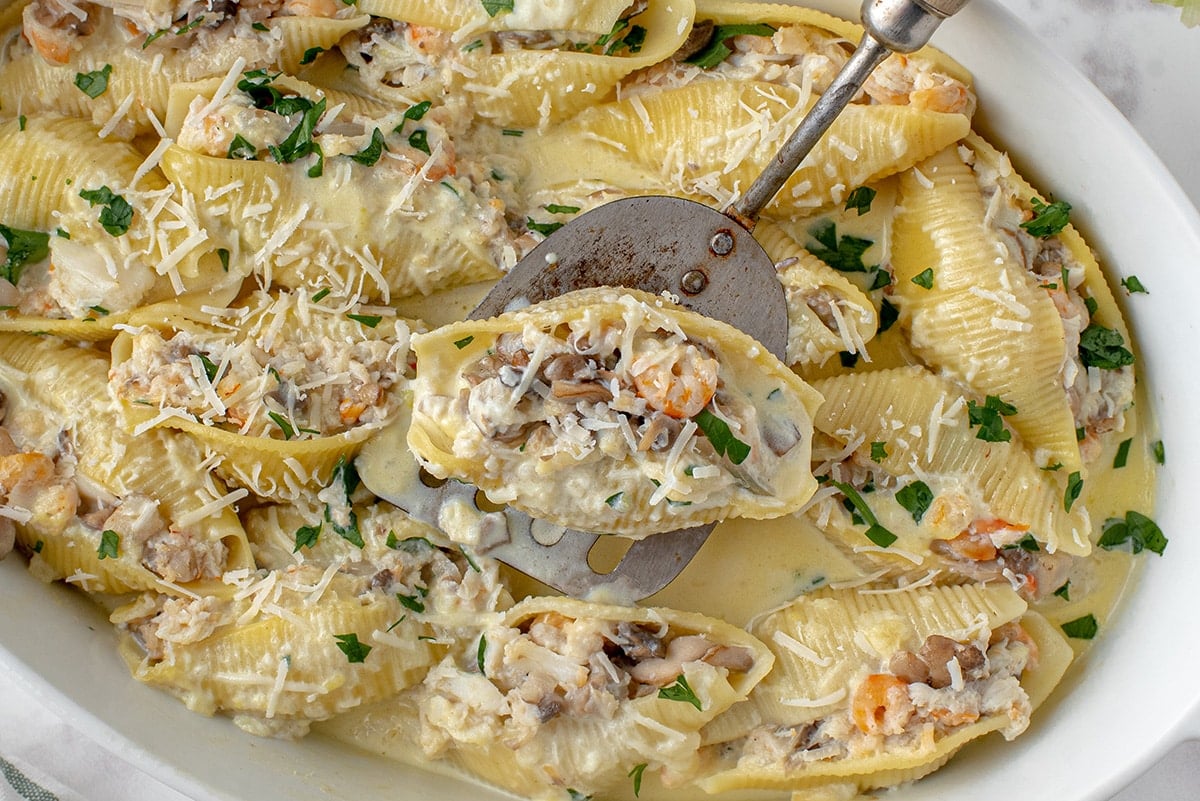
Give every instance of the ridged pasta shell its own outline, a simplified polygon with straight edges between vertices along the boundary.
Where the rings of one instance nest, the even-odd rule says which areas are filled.
[[[345,35],[365,26],[371,19],[367,13],[341,19],[306,16],[281,16],[274,19],[272,25],[280,29],[282,33],[282,44],[279,55],[280,66],[285,72],[294,74],[301,69],[305,54],[313,48],[324,50],[334,48]]]
[[[318,571],[294,574],[268,573],[257,578],[268,596],[276,585],[280,585],[269,610],[257,611],[253,595],[233,602],[224,624],[199,641],[168,643],[168,658],[156,662],[145,658],[127,636],[121,647],[136,679],[178,695],[190,709],[207,714],[218,712],[282,720],[321,720],[361,704],[389,698],[419,680],[433,657],[429,644],[419,638],[425,628],[411,619],[398,623],[406,612],[397,600],[380,592],[362,596],[336,576],[321,593],[319,603],[306,602],[321,577]],[[361,661],[355,661],[339,648],[339,636],[353,635],[370,649]]]
[[[726,743],[761,727],[798,729],[850,712],[852,688],[887,664],[892,655],[903,650],[915,653],[930,635],[940,635],[959,642],[985,639],[1003,624],[1019,620],[1025,633],[1035,645],[1037,655],[1019,676],[1030,706],[1035,707],[1061,678],[1072,657],[1061,635],[1046,627],[1040,616],[1026,616],[1026,604],[1006,587],[963,586],[924,588],[886,594],[865,594],[855,590],[819,591],[761,619],[752,630],[769,645],[777,660],[773,672],[756,687],[747,703],[734,708],[705,729],[706,743]],[[709,793],[743,788],[782,789],[814,788],[846,783],[860,790],[889,786],[918,778],[941,766],[966,742],[1009,725],[1008,714],[996,713],[968,722],[931,727],[913,746],[903,748],[891,743],[861,753],[810,760],[793,760],[779,754],[776,761],[737,760],[741,749],[720,744],[708,749],[710,774],[697,781]]]
[[[530,182],[534,187],[553,186],[591,178],[627,188],[647,171],[673,192],[722,200],[744,190],[762,172],[814,99],[793,87],[760,82],[697,81],[686,86],[588,108],[526,152],[531,164]],[[832,203],[835,187],[840,193],[900,172],[954,143],[970,130],[966,115],[924,111],[905,106],[851,104],[840,115],[803,164],[790,177],[763,213],[785,216],[810,212]]]
[[[865,353],[865,344],[874,337],[878,327],[877,314],[873,304],[859,288],[838,272],[814,256],[782,229],[764,220],[756,226],[754,233],[756,239],[779,268],[779,281],[784,285],[788,311],[787,363],[794,366],[821,365],[830,357],[841,352]]]
[[[944,369],[980,393],[997,396],[1018,409],[1008,420],[1031,448],[1046,452],[1048,464],[1061,463],[1066,474],[1080,469],[1081,462],[1075,424],[1061,376],[1067,354],[1062,320],[1047,292],[1013,259],[985,225],[985,204],[972,172],[963,162],[956,148],[949,148],[901,177],[892,251],[895,292],[902,304],[901,322],[909,329],[913,350],[935,369]],[[920,286],[911,279],[932,268],[933,288]]]
[[[412,339],[419,369],[414,384],[414,413],[407,443],[435,476],[461,478],[483,489],[493,501],[508,503],[535,516],[570,527],[616,533],[636,538],[732,516],[761,518],[781,516],[802,506],[816,486],[809,469],[810,415],[819,399],[814,391],[748,336],[726,324],[683,309],[663,299],[632,290],[601,288],[573,292],[528,308],[485,321],[463,321]],[[597,411],[597,435],[585,442],[555,430],[554,425],[579,426],[578,415],[529,399],[529,430],[506,443],[498,428],[493,437],[480,426],[508,428],[505,398],[490,399],[489,392],[509,393],[511,404],[526,403],[524,395],[493,382],[472,393],[466,374],[487,358],[502,334],[524,334],[538,339],[544,355],[566,351],[566,331],[575,326],[577,336],[599,337],[605,329],[622,338],[614,369],[625,386],[616,400],[606,387],[611,403],[658,403],[661,424],[671,415],[681,427],[668,450],[639,449],[633,428],[640,413]],[[734,462],[723,457],[719,434],[701,435],[700,424],[687,419],[704,413],[712,406],[726,416],[747,452]],[[676,376],[669,377],[655,359],[685,359],[698,348],[713,354],[714,364],[675,363]],[[536,362],[527,369],[521,393],[532,387]],[[676,333],[659,346],[657,330]],[[513,420],[526,420],[513,405]],[[635,392],[632,375],[644,384]],[[679,346],[684,338],[699,345]]]
[[[883,442],[887,456],[876,461],[880,469],[896,477],[921,477],[935,485],[940,480],[962,497],[981,500],[988,518],[1026,527],[1051,550],[1084,556],[1091,551],[1089,518],[1080,504],[1064,510],[1064,489],[1056,472],[1043,471],[1017,442],[988,442],[977,438],[977,429],[969,428],[964,395],[956,385],[917,366],[838,376],[817,381],[814,386],[826,399],[814,419],[814,428],[844,443],[854,438],[868,462],[872,443]],[[896,544],[896,549],[925,555],[931,537],[951,538],[959,532],[948,513],[946,530],[939,530],[937,521],[931,519]]]
[[[56,425],[69,432],[78,472],[119,499],[135,493],[155,499],[165,520],[207,542],[219,540],[228,548],[225,570],[249,567],[253,564],[246,535],[219,482],[194,468],[205,460],[203,452],[186,436],[166,430],[150,430],[134,437],[124,427],[120,411],[107,394],[109,360],[100,353],[66,345],[56,340],[0,333],[0,364],[5,365],[5,392],[14,403],[28,404],[26,414],[42,415],[57,421]]]
[[[449,660],[430,673],[422,706],[423,720],[451,720],[462,698],[435,695],[448,679],[456,688],[483,681],[498,697],[506,688],[497,686],[493,671],[502,670],[503,659],[518,660],[525,649],[510,644],[513,633],[527,630],[536,619],[551,628],[565,621],[593,622],[614,634],[613,626],[631,626],[654,633],[664,642],[698,634],[714,645],[750,653],[752,666],[746,671],[718,668],[699,659],[685,661],[674,668],[688,683],[700,708],[686,701],[669,699],[652,692],[632,699],[618,698],[614,709],[577,715],[566,711],[540,725],[527,739],[516,745],[506,744],[500,736],[482,739],[470,734],[450,741],[444,759],[512,792],[525,792],[548,782],[570,786],[582,793],[603,793],[627,786],[630,768],[644,762],[647,781],[662,768],[679,776],[695,763],[699,727],[744,698],[770,669],[772,660],[765,646],[743,630],[713,618],[667,609],[643,609],[602,605],[566,598],[530,598],[509,610],[498,628],[485,628],[482,661],[486,675],[449,670]],[[542,667],[555,672],[555,666],[546,662]],[[531,662],[531,675],[539,671]],[[493,725],[480,720],[480,728]]]
[[[358,7],[366,14],[450,30],[472,32],[511,30],[530,31],[552,30],[579,31],[603,34],[611,30],[622,12],[630,6],[627,0],[595,0],[591,2],[574,1],[550,3],[533,0],[515,0],[512,10],[489,15],[477,0],[359,0]]]

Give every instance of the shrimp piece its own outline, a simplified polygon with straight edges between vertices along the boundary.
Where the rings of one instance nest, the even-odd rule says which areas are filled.
[[[909,104],[915,108],[942,113],[958,113],[969,114],[973,104],[973,98],[964,85],[954,82],[914,90],[908,95]]]
[[[22,11],[23,35],[44,60],[53,65],[63,65],[69,62],[72,51],[76,48],[79,36],[91,33],[94,26],[90,18],[96,7],[90,3],[64,5],[56,0],[36,0]]]
[[[914,708],[906,682],[891,674],[880,673],[868,675],[852,694],[851,710],[854,723],[863,734],[876,734],[889,735],[902,733],[914,712]]]
[[[632,378],[637,395],[645,400],[651,408],[678,419],[692,418],[708,405],[717,391],[719,365],[716,359],[705,355],[702,350],[689,342],[671,349],[663,358],[655,358],[641,369],[636,361],[633,367]]]

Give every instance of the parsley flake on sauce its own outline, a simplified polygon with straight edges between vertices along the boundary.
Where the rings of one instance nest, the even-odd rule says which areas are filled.
[[[487,648],[487,643],[486,636],[481,633],[479,642],[476,651],[476,664],[481,675],[486,675],[485,664],[485,659]]]
[[[1064,507],[1065,511],[1069,512],[1082,491],[1083,483],[1080,472],[1076,471],[1069,475],[1066,489],[1064,493]]]
[[[888,453],[886,447],[886,443],[881,441],[876,441],[871,443],[870,458],[877,463],[888,457]]]
[[[322,527],[319,524],[314,526],[304,526],[297,529],[294,539],[295,543],[293,553],[299,552],[302,547],[312,548],[317,544]]]
[[[108,558],[116,559],[119,555],[119,535],[115,530],[107,529],[102,532],[101,539],[97,552],[98,559],[102,560]]]
[[[667,700],[684,702],[692,704],[697,710],[703,711],[701,702],[688,683],[684,675],[680,673],[673,684],[661,688],[658,693],[658,697]]]
[[[458,349],[463,349],[474,341],[474,335],[469,335],[453,342],[454,346]]]
[[[370,645],[360,642],[356,633],[347,633],[345,634],[335,634],[334,638],[337,642],[337,647],[343,652],[350,663],[363,663],[372,649]]]
[[[1124,468],[1127,463],[1128,456],[1132,442],[1132,438],[1121,441],[1119,445],[1113,461],[1113,468],[1116,469]]]
[[[370,315],[347,313],[346,317],[367,327],[373,329],[379,325],[383,318],[382,315]]]
[[[376,127],[373,132],[370,143],[362,150],[349,156],[354,161],[365,166],[373,166],[378,162],[386,148],[384,137],[380,129]]]
[[[1075,639],[1090,640],[1094,638],[1098,632],[1099,625],[1094,615],[1090,613],[1084,616],[1062,624],[1061,628],[1068,637]]]
[[[563,227],[564,223],[560,222],[539,223],[531,217],[527,217],[526,225],[529,230],[543,235],[548,236]]]
[[[870,541],[882,548],[887,548],[897,540],[897,536],[880,524],[859,492],[850,484],[830,479],[830,483],[834,485],[845,497],[868,527],[865,534]]]
[[[648,766],[647,762],[633,766],[627,776],[633,779],[633,788],[635,797],[640,797],[640,791],[644,772]]]
[[[113,69],[112,64],[105,64],[103,68],[85,73],[77,73],[74,79],[74,83],[80,90],[93,99],[97,98],[107,90],[110,76]]]
[[[240,134],[236,134],[231,141],[227,153],[227,158],[234,160],[257,160],[258,148],[244,137]]]
[[[836,223],[828,221],[809,230],[810,236],[818,243],[818,247],[809,246],[808,251],[831,267],[842,272],[868,272],[868,268],[863,261],[862,255],[874,244],[872,240],[851,236],[838,236]]]
[[[725,43],[730,39],[737,36],[750,35],[770,37],[777,31],[775,27],[765,24],[743,24],[715,25],[710,39],[707,45],[699,51],[686,59],[686,62],[706,69],[714,67],[724,61],[734,51]]]
[[[1121,284],[1130,294],[1139,293],[1149,294],[1148,291],[1140,281],[1137,276],[1131,275],[1121,280]]]
[[[920,523],[923,516],[930,506],[934,498],[933,492],[925,482],[917,480],[900,489],[895,496],[898,503],[912,515],[914,523]]]
[[[94,190],[82,190],[79,194],[81,198],[88,201],[90,206],[102,205],[99,221],[102,227],[112,236],[120,236],[126,233],[132,224],[133,214],[132,206],[120,195],[113,193],[111,189],[106,185]]]
[[[718,455],[726,456],[732,464],[739,465],[750,455],[751,446],[735,437],[726,422],[707,409],[702,409],[693,419],[697,426],[709,441]]]
[[[1030,202],[1035,216],[1030,220],[1019,225],[1034,237],[1047,238],[1061,232],[1069,222],[1069,214],[1072,208],[1070,204],[1064,201],[1056,201],[1050,204],[1046,204],[1034,196]]]
[[[1098,545],[1108,551],[1128,543],[1133,553],[1139,553],[1143,550],[1149,550],[1162,556],[1169,541],[1160,528],[1151,518],[1133,510],[1127,511],[1124,518],[1111,518],[1106,521]]]
[[[933,289],[934,279],[934,273],[932,268],[927,268],[912,278],[911,282],[916,285],[928,290]]]
[[[288,419],[277,412],[271,411],[268,416],[280,429],[285,440],[289,440],[295,437],[296,433],[295,429]]]
[[[512,12],[514,9],[514,0],[480,0],[484,9],[491,18],[502,12]]]
[[[1068,580],[1052,594],[1066,601],[1070,601],[1070,580]]]
[[[862,186],[853,190],[846,199],[844,207],[846,211],[855,210],[859,216],[868,213],[871,209],[873,201],[877,194],[876,190],[866,186]]]
[[[1134,357],[1131,351],[1124,347],[1125,342],[1120,332],[1091,322],[1080,334],[1079,347],[1079,356],[1085,366],[1103,369],[1117,369],[1134,363]]]
[[[0,276],[15,286],[19,282],[22,271],[27,264],[41,261],[49,255],[49,234],[12,228],[0,224],[0,233],[7,245],[7,253],[4,263],[0,267]]]
[[[988,395],[983,406],[979,406],[973,399],[967,402],[969,428],[980,426],[975,438],[989,442],[1006,442],[1011,440],[1011,433],[1004,426],[1002,417],[1016,414],[1017,408],[1002,401],[998,396]]]

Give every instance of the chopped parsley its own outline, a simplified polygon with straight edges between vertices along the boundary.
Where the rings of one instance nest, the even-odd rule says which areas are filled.
[[[295,533],[295,545],[292,553],[298,552],[303,547],[312,548],[317,544],[322,527],[321,525],[299,527]]]
[[[366,166],[373,166],[378,162],[382,155],[383,151],[387,149],[385,144],[384,137],[380,129],[376,127],[373,132],[370,143],[362,150],[349,156],[353,161]]]
[[[697,426],[710,442],[718,455],[726,456],[732,464],[739,465],[750,455],[751,446],[735,437],[726,422],[711,412],[706,408],[701,410],[693,419]]]
[[[521,129],[502,129],[501,133],[505,136],[518,137],[522,137],[525,132]]]
[[[879,313],[879,333],[885,332],[892,327],[899,318],[899,310],[885,297],[881,302]]]
[[[211,384],[216,382],[219,368],[208,356],[203,353],[195,353],[202,366],[207,380]]]
[[[1041,549],[1035,537],[1031,534],[1026,534],[1022,539],[1014,543],[1004,546],[1003,550],[1023,550],[1029,552],[1039,552]]]
[[[216,252],[221,265],[224,272],[228,272],[230,263],[230,250],[226,248],[218,248]]]
[[[1069,222],[1069,214],[1072,208],[1070,204],[1064,201],[1057,201],[1047,205],[1034,196],[1030,201],[1034,216],[1031,220],[1021,223],[1021,227],[1033,236],[1041,238],[1047,238],[1056,234],[1063,230]]]
[[[859,357],[858,353],[852,353],[848,351],[841,351],[838,355],[842,367],[849,369],[854,368],[857,364]]]
[[[888,453],[886,447],[886,443],[881,441],[871,442],[870,458],[877,463],[888,457]]]
[[[771,25],[761,24],[742,24],[720,25],[714,26],[712,36],[707,45],[699,51],[688,58],[687,62],[706,69],[717,66],[732,54],[732,49],[725,43],[731,38],[743,35],[751,35],[769,37],[775,33],[776,29]]]
[[[365,315],[361,314],[347,313],[347,318],[357,322],[369,328],[376,328],[383,319],[382,315]]]
[[[576,206],[553,204],[545,204],[544,207],[549,213],[556,214],[572,214],[577,213],[581,210],[580,207]]]
[[[1062,624],[1061,627],[1064,633],[1069,637],[1074,639],[1089,640],[1093,639],[1098,632],[1099,626],[1094,614],[1090,613],[1084,616]]]
[[[26,115],[22,114],[18,116],[18,121],[19,131],[26,131],[27,119]]]
[[[111,313],[109,309],[99,305],[95,305],[87,307],[92,311],[101,316],[106,316]]]
[[[1065,511],[1069,512],[1082,491],[1083,483],[1080,472],[1076,471],[1069,474],[1066,489],[1064,493],[1064,507]]]
[[[227,158],[237,160],[257,160],[258,148],[240,134],[236,134],[231,141],[227,153]]]
[[[914,522],[919,524],[934,499],[933,492],[925,482],[917,480],[901,488],[895,495],[897,502],[912,515]]]
[[[360,642],[356,633],[348,633],[346,634],[335,634],[334,638],[337,642],[337,647],[343,652],[350,663],[363,663],[372,649],[370,645]]]
[[[119,535],[115,530],[107,529],[102,532],[99,546],[97,550],[98,559],[102,560],[108,558],[116,559],[119,555]]]
[[[851,236],[838,236],[836,223],[829,221],[811,228],[808,233],[818,243],[817,247],[809,246],[809,252],[836,270],[843,272],[869,272],[861,257],[873,244],[872,240]]]
[[[416,586],[416,594],[410,596],[397,593],[396,596],[401,605],[413,612],[420,614],[425,612],[426,608],[423,599],[427,594],[427,589]]]
[[[403,116],[404,120],[420,121],[430,109],[432,105],[431,101],[426,100],[415,104],[406,110]],[[402,127],[403,123],[397,127]]]
[[[113,69],[112,64],[105,64],[102,69],[84,73],[77,73],[74,79],[74,83],[80,90],[93,99],[97,98],[107,90],[110,76]]]
[[[471,52],[482,47],[484,43],[482,39],[477,39],[462,47],[463,52]]]
[[[469,335],[453,342],[454,346],[458,349],[463,349],[474,341],[474,335]]]
[[[113,193],[109,187],[105,185],[97,189],[89,190],[85,189],[79,193],[81,198],[88,201],[90,206],[102,205],[99,221],[102,227],[112,236],[121,236],[127,232],[132,223],[133,211],[132,206],[120,195]]]
[[[432,155],[430,147],[428,143],[428,135],[426,129],[417,129],[410,134],[408,138],[409,145],[415,149],[425,153],[427,155]]]
[[[1053,595],[1061,598],[1066,601],[1070,601],[1070,580],[1067,580],[1064,584],[1054,591]]]
[[[529,230],[543,235],[548,236],[559,229],[563,227],[564,223],[560,222],[555,222],[541,223],[537,222],[531,217],[527,217],[526,225]]]
[[[288,419],[277,412],[271,411],[268,416],[280,429],[285,440],[289,440],[295,437],[296,433],[295,429]]]
[[[1134,357],[1131,351],[1124,347],[1124,339],[1120,332],[1092,322],[1081,332],[1079,343],[1079,356],[1084,365],[1101,369],[1117,369],[1134,363]]]
[[[605,500],[606,505],[615,509],[619,507],[623,498],[623,492],[617,492],[607,497]]]
[[[846,199],[844,207],[846,211],[855,210],[859,216],[868,213],[871,209],[873,201],[877,194],[875,189],[865,186],[860,186],[852,191]]]
[[[932,268],[927,268],[912,278],[911,282],[916,285],[928,290],[933,289],[934,279],[934,273]]]
[[[299,62],[300,65],[307,65],[313,63],[321,53],[325,51],[325,48],[318,46],[314,46],[305,50]]]
[[[340,483],[343,488],[345,503],[348,507],[351,502],[351,496],[360,483],[357,471],[352,463],[342,456],[335,465],[331,478],[331,485]],[[357,513],[351,508],[348,513],[348,522],[344,524],[334,521],[331,508],[327,502],[324,512],[325,519],[329,522],[336,533],[359,548],[363,548],[365,544],[358,526]]]
[[[1160,439],[1153,444],[1152,449],[1155,460],[1159,465],[1165,465],[1165,448],[1164,444]]]
[[[465,548],[463,545],[459,544],[458,549],[463,556],[471,570],[478,573],[482,572],[480,567],[471,555]]]
[[[892,274],[885,269],[877,268],[874,273],[872,281],[867,291],[872,291],[882,289],[892,284]]]
[[[1114,457],[1113,464],[1113,469],[1125,468],[1132,441],[1132,438],[1124,440],[1119,444],[1118,449]]]
[[[1106,521],[1098,545],[1108,551],[1128,543],[1134,553],[1139,553],[1143,550],[1149,550],[1161,556],[1165,550],[1168,540],[1158,525],[1150,518],[1135,511],[1127,511],[1124,518],[1111,518]]]
[[[314,154],[318,156],[317,168],[323,163],[323,155],[319,146],[313,139],[315,129],[326,108],[326,99],[322,98],[315,103],[304,101],[301,120],[289,135],[280,144],[268,146],[268,150],[273,158],[280,163],[292,163],[303,157]],[[312,174],[315,168],[311,168],[309,172],[310,177],[318,177],[321,173]],[[302,97],[295,100],[304,100]],[[296,110],[301,110],[298,106]]]
[[[635,797],[640,797],[640,791],[644,772],[648,766],[646,762],[633,766],[627,776],[633,779],[633,788]]]
[[[49,255],[49,234],[40,232],[18,229],[0,225],[0,233],[7,245],[7,253],[4,262],[0,267],[0,276],[15,286],[19,282],[22,271],[27,264],[41,261]]]
[[[481,674],[486,676],[485,663],[485,659],[487,648],[487,643],[486,636],[481,633],[479,642],[476,651],[476,664]]]
[[[1017,414],[1017,409],[1010,404],[1004,402],[997,396],[987,395],[983,406],[979,406],[973,399],[968,401],[968,414],[969,428],[980,426],[975,438],[989,442],[1006,442],[1011,440],[1011,433],[1004,426],[1002,417]]]
[[[658,693],[658,697],[667,700],[684,702],[692,704],[697,710],[703,711],[701,702],[688,683],[684,675],[680,673],[673,684],[661,688]]]
[[[320,301],[330,294],[331,290],[328,286],[320,290],[313,295],[311,299],[312,303],[316,303]]]
[[[1131,275],[1121,280],[1121,284],[1130,294],[1137,293],[1142,293],[1149,294],[1148,291],[1136,276]]]
[[[880,547],[887,548],[896,541],[897,536],[880,524],[859,492],[850,484],[830,479],[831,483],[843,494],[868,527],[866,535],[869,540]]]
[[[502,12],[512,12],[514,9],[514,0],[480,0],[484,9],[491,18]]]

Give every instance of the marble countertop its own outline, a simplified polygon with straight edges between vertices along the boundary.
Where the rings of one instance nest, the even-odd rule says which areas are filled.
[[[1181,23],[1180,9],[1143,0],[996,0],[1023,20],[1042,39],[1088,77],[1133,124],[1181,185],[1194,204],[1200,207],[1200,55],[1200,27],[1188,28]],[[46,796],[21,795],[23,772],[62,801],[124,801],[153,798],[157,801],[187,801],[182,795],[119,760],[49,708],[34,692],[11,682],[0,682],[0,744],[7,748],[15,731],[34,741],[23,744],[27,761],[17,766],[0,758],[0,769],[9,782],[0,781],[0,800]],[[1112,801],[1193,801],[1200,792],[1200,742],[1184,742]],[[108,779],[99,785],[88,778],[101,765]]]

